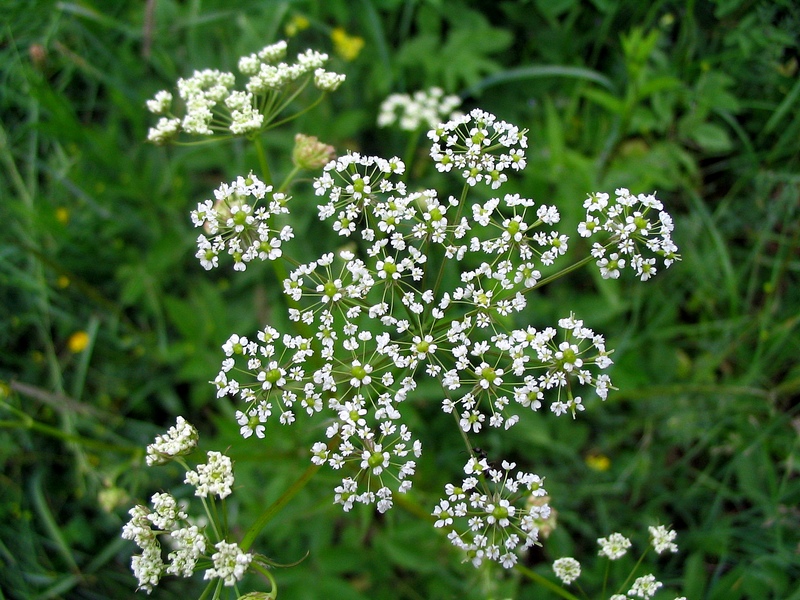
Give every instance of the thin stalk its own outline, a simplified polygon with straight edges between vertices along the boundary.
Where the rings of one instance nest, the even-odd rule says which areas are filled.
[[[37,422],[28,414],[2,401],[0,405],[20,418],[19,421],[0,420],[0,429],[28,429],[60,440],[67,444],[100,450],[108,451],[137,456],[140,451],[138,447],[128,448],[83,437],[79,435],[66,432],[61,429],[53,427]]]
[[[404,160],[406,168],[405,174],[407,179],[410,176],[420,137],[421,129],[419,128],[410,134],[404,155]]]
[[[311,464],[301,476],[271,505],[260,515],[244,536],[240,546],[243,551],[247,552],[252,545],[258,535],[270,520],[293,498],[304,488],[320,468],[320,465]]]
[[[269,571],[269,569],[255,561],[253,561],[252,565],[254,569],[266,577],[270,582],[271,586],[271,590],[266,596],[267,599],[273,600],[277,598],[278,590],[277,582],[273,576]]]
[[[576,270],[584,266],[595,259],[590,255],[552,275],[540,280],[533,286],[522,291],[521,293],[525,294],[534,289],[540,287],[564,276],[571,272]]]
[[[276,191],[276,193],[282,193],[285,191],[296,176],[302,169],[301,167],[297,166],[293,166],[293,168],[281,184]]]
[[[580,600],[579,598],[546,578],[518,563],[519,564],[514,565],[514,570],[520,573],[532,581],[568,600]]]
[[[267,186],[272,186],[272,176],[263,144],[260,137],[256,137],[252,139],[257,153],[262,179]]]
[[[270,124],[267,129],[271,129],[293,120],[309,111],[317,106],[327,94],[323,93],[313,102],[305,108],[279,121]]]

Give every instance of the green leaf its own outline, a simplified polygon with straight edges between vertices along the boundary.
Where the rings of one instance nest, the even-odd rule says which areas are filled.
[[[684,571],[683,593],[689,598],[699,598],[703,597],[703,591],[706,587],[705,560],[702,552],[693,552],[686,561]]]
[[[588,88],[582,92],[587,99],[615,114],[622,114],[624,110],[624,104],[622,100],[606,92],[592,88]]]
[[[688,133],[688,137],[700,146],[704,150],[711,153],[723,153],[732,150],[732,142],[726,130],[720,126],[710,123],[701,123],[693,128]]]
[[[672,90],[680,88],[683,84],[679,79],[669,76],[665,76],[661,77],[657,77],[650,80],[640,87],[637,94],[640,99],[646,98],[657,92],[668,90]]]

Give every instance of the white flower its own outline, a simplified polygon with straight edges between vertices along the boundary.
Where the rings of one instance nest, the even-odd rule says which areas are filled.
[[[219,578],[223,580],[225,586],[232,586],[243,577],[253,559],[253,555],[243,552],[237,544],[220,541],[214,546],[217,551],[212,556],[213,566],[207,570],[204,575],[204,579]]]
[[[655,575],[649,574],[638,578],[634,582],[631,588],[628,592],[628,595],[642,598],[646,600],[652,598],[660,587],[661,588],[663,584],[655,579]]]
[[[207,453],[208,463],[199,465],[196,471],[188,471],[185,478],[185,483],[195,486],[195,496],[206,497],[210,494],[223,498],[227,497],[232,492],[231,488],[234,482],[231,458],[218,452],[210,451]]]
[[[157,436],[153,444],[148,445],[146,460],[148,466],[163,465],[170,461],[173,457],[185,455],[193,451],[198,441],[198,431],[181,416],[177,416],[176,426],[170,428],[165,434]]]
[[[554,561],[553,565],[553,569],[557,577],[567,586],[580,576],[581,570],[581,566],[579,562],[573,558],[569,557],[563,557]]]
[[[185,528],[173,530],[170,535],[176,544],[176,548],[168,554],[169,565],[167,565],[166,573],[184,577],[191,577],[198,560],[203,554],[206,548],[206,540],[203,534],[197,526],[190,526]]]
[[[173,97],[171,93],[165,90],[158,91],[153,99],[146,102],[147,109],[152,113],[157,114],[163,114],[169,111],[172,103]]]
[[[339,74],[332,72],[328,72],[321,68],[315,70],[314,77],[315,86],[322,91],[335,91],[344,81],[346,77],[344,74]]]
[[[607,557],[612,560],[615,560],[623,556],[627,553],[627,549],[630,548],[631,544],[630,540],[619,533],[614,532],[606,538],[599,538],[597,541],[601,548],[598,555]]]
[[[657,526],[652,526],[648,527],[651,538],[651,543],[658,554],[661,554],[665,551],[669,551],[675,554],[678,550],[678,546],[672,541],[676,538],[677,534],[674,530],[670,530],[662,525]]]

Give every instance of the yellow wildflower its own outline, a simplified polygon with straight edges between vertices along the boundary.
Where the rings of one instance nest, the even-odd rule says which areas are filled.
[[[593,453],[586,456],[585,461],[586,464],[590,469],[601,472],[607,471],[610,467],[611,463],[610,459],[605,455],[598,453]]]
[[[305,16],[301,15],[294,15],[289,22],[285,27],[285,31],[287,36],[292,37],[301,31],[305,30],[310,26],[310,22]]]
[[[343,27],[336,27],[331,33],[331,38],[333,42],[336,53],[346,61],[351,61],[356,58],[364,46],[365,42],[360,36],[349,36]]]
[[[74,333],[70,336],[67,342],[68,349],[75,354],[79,353],[86,349],[90,341],[87,332],[81,330]]]
[[[60,224],[65,225],[68,223],[70,215],[68,209],[63,207],[58,207],[55,212],[56,219]]]

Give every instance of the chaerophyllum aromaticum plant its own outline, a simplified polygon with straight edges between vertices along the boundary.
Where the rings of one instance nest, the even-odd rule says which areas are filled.
[[[346,512],[361,503],[383,513],[409,492],[423,447],[408,423],[409,400],[422,400],[417,384],[427,378],[439,382],[441,419],[452,420],[469,455],[462,474],[446,485],[441,498],[428,508],[434,528],[441,530],[469,563],[518,567],[519,554],[537,543],[551,513],[542,477],[506,460],[491,462],[474,450],[473,437],[485,429],[508,430],[517,424],[522,413],[541,411],[574,418],[590,397],[604,400],[614,387],[608,374],[612,353],[604,338],[569,310],[552,327],[515,326],[539,288],[575,269],[593,263],[605,279],[630,269],[642,282],[680,258],[671,237],[673,221],[654,194],[633,194],[626,189],[588,194],[577,235],[594,240],[589,256],[562,267],[571,237],[559,228],[559,208],[501,190],[508,178],[526,167],[527,132],[480,109],[457,114],[458,99],[435,89],[410,96],[392,95],[381,111],[380,126],[398,125],[430,143],[429,157],[439,172],[461,182],[457,196],[416,185],[408,178],[406,161],[351,152],[335,157],[334,149],[309,136],[297,134],[292,170],[279,186],[273,180],[262,141],[264,132],[305,112],[342,83],[344,76],[323,70],[327,55],[309,50],[284,63],[286,44],[281,41],[239,61],[239,72],[248,79],[241,91],[233,74],[206,70],[177,82],[182,117],[172,111],[173,95],[162,90],[147,105],[152,112],[164,115],[147,136],[154,143],[178,142],[190,135],[212,140],[241,135],[256,145],[260,168],[223,183],[190,214],[198,233],[196,257],[208,271],[228,263],[241,272],[253,261],[270,261],[282,286],[290,330],[282,331],[267,323],[259,332],[234,332],[222,347],[221,364],[213,383],[217,396],[233,400],[242,439],[267,437],[267,430],[296,425],[321,432],[309,450],[311,466],[280,500],[285,504],[323,466],[342,474],[329,497]],[[141,589],[150,592],[166,574],[186,577],[199,570],[209,582],[204,597],[218,597],[227,585],[240,597],[237,585],[247,571],[259,572],[270,581],[270,592],[252,592],[248,597],[277,598],[274,562],[252,550],[253,540],[283,504],[269,506],[241,539],[233,539],[224,506],[234,482],[232,461],[223,453],[208,451],[205,462],[192,466],[187,457],[197,446],[197,430],[180,416],[175,426],[148,447],[147,465],[179,462],[204,509],[199,518],[167,492],[154,494],[149,507],[135,506],[122,535],[142,548],[131,563]],[[320,218],[341,242],[308,263],[283,253],[293,236],[289,183],[303,170],[316,170],[313,186]],[[569,584],[581,567],[571,558],[557,563],[556,574]],[[297,98],[310,85],[320,90],[318,99],[297,111]]]

